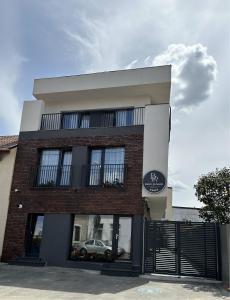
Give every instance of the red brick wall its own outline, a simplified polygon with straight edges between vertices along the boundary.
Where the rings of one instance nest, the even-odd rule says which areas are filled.
[[[2,260],[5,261],[24,254],[25,227],[28,213],[56,213],[91,214],[144,214],[144,204],[141,196],[142,176],[143,144],[143,134],[133,134],[120,136],[86,137],[64,138],[41,140],[19,140],[12,186],[3,251]],[[98,146],[125,146],[125,163],[128,165],[127,178],[124,191],[116,188],[88,187],[84,187],[77,190],[72,188],[65,189],[61,188],[32,188],[32,176],[31,169],[37,165],[38,159],[38,149],[48,147],[54,147],[58,148],[76,146],[78,145],[91,147]],[[23,204],[23,208],[18,210],[17,205],[21,201]],[[13,192],[18,189],[18,193]]]

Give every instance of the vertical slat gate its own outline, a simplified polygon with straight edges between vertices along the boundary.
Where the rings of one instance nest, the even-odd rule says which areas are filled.
[[[144,268],[146,273],[150,273],[171,274],[189,276],[195,276],[219,279],[219,267],[218,254],[219,250],[218,239],[218,225],[213,223],[178,222],[162,221],[147,221],[145,226],[145,253]]]

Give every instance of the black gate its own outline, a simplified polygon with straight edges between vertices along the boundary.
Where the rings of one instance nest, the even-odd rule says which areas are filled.
[[[146,221],[145,226],[145,250],[144,269],[146,273],[155,273],[190,276],[197,276],[218,279],[220,279],[219,260],[219,231],[218,224],[212,223],[179,222],[161,221]]]

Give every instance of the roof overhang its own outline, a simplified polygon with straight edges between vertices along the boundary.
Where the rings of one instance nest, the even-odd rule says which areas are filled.
[[[60,77],[39,79],[35,79],[34,84],[33,94],[36,99],[41,99],[45,101],[58,101],[80,99],[87,99],[91,98],[96,99],[103,97],[105,98],[112,95],[116,97],[132,97],[145,96],[150,97],[153,104],[169,103],[171,83],[171,66],[165,66],[134,69],[124,70],[90,74]]]

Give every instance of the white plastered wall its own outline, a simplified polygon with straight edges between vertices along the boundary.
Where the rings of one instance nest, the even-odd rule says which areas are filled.
[[[73,100],[53,101],[46,101],[45,104],[44,113],[57,113],[65,111],[87,110],[94,109],[118,108],[127,107],[142,107],[149,104],[151,100],[150,97],[112,97],[93,99],[77,99]]]
[[[1,258],[3,244],[4,240],[4,236],[6,223],[8,210],[11,185],[15,160],[17,147],[10,149],[10,152],[0,153],[0,256]]]
[[[167,197],[168,161],[169,135],[169,104],[161,104],[159,105],[150,105],[146,106],[145,112],[144,133],[144,140],[143,163],[143,176],[150,171],[155,170],[160,171],[164,175],[166,179],[166,183],[165,188],[162,192],[156,194],[152,194],[149,192],[142,185],[142,196],[145,197],[152,198]]]
[[[24,101],[23,109],[22,113],[20,129],[21,132],[26,131],[36,131],[40,129],[40,127],[41,117],[44,112],[44,102],[41,100],[38,100],[34,101]]]
[[[168,187],[167,190],[167,197],[155,197],[154,200],[151,198],[146,198],[147,204],[150,210],[150,218],[153,220],[172,220],[172,188]]]
[[[170,118],[169,108],[170,108],[168,104],[160,104],[158,105],[150,105],[146,106],[145,112],[144,135],[143,167],[143,177],[150,171],[155,170],[160,171],[164,175],[166,179],[166,183],[165,187],[163,191],[159,193],[149,193],[142,185],[142,195],[147,201],[148,206],[150,210],[150,215],[151,219],[159,220],[166,219],[171,219],[171,215],[172,199],[171,191],[167,188],[168,174],[168,159],[169,137],[169,116]]]

